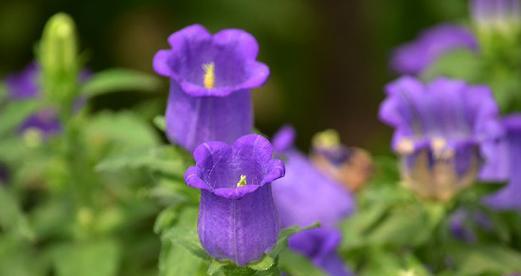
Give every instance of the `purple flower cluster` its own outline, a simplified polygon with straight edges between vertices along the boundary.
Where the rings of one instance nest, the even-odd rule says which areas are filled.
[[[213,258],[224,260],[230,260],[241,266],[258,260],[274,246],[280,228],[296,225],[305,226],[320,222],[323,228],[303,232],[290,238],[291,247],[307,256],[318,266],[335,275],[348,275],[336,252],[341,235],[333,227],[353,210],[353,202],[349,194],[338,184],[323,175],[300,153],[291,146],[295,135],[291,129],[285,129],[274,140],[274,147],[277,155],[286,160],[288,172],[284,179],[285,167],[281,161],[273,158],[273,148],[269,141],[259,135],[251,134],[253,127],[252,108],[250,90],[263,84],[269,75],[269,68],[255,60],[258,50],[257,41],[249,34],[240,30],[223,30],[212,36],[202,26],[193,25],[171,35],[169,39],[172,50],[159,50],[154,59],[154,68],[158,73],[171,79],[170,94],[166,113],[167,133],[170,140],[189,150],[194,150],[195,165],[186,171],[185,180],[188,185],[201,190],[198,226],[198,234],[202,245]],[[310,251],[309,247],[318,249]]]

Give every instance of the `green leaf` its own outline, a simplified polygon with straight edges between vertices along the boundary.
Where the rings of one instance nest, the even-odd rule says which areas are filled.
[[[176,176],[182,179],[183,175],[189,164],[187,160],[187,154],[181,150],[172,146],[162,146],[149,149],[141,149],[125,152],[126,153],[112,155],[101,161],[96,167],[97,170],[102,171],[115,171],[125,169],[146,169],[154,172],[158,172],[170,175]]]
[[[463,248],[454,248],[451,253],[458,263],[458,275],[488,275],[492,273],[504,275],[521,271],[521,253],[508,248],[503,247],[496,245],[467,245]]]
[[[156,116],[153,120],[155,126],[159,129],[163,131],[167,130],[166,129],[166,121],[164,116]]]
[[[212,260],[209,267],[208,266],[207,274],[211,276],[216,274],[220,272],[226,265],[228,265],[227,263],[218,261],[219,260]]]
[[[265,271],[271,268],[275,263],[274,259],[270,256],[269,255],[265,255],[262,259],[254,263],[248,265],[248,267],[254,270],[261,271]]]
[[[289,275],[296,276],[319,276],[326,274],[316,267],[305,257],[301,255],[295,253],[289,249],[285,249],[280,252],[279,257],[278,264],[281,270],[288,273]]]
[[[6,230],[28,240],[32,240],[36,237],[32,229],[29,225],[28,220],[22,212],[14,195],[9,192],[6,188],[0,186],[0,226]]]
[[[36,101],[15,101],[11,102],[5,106],[0,110],[0,135],[4,135],[18,126],[25,120],[28,116],[37,111],[41,104]]]
[[[134,149],[147,148],[159,144],[159,139],[155,131],[151,125],[135,114],[130,112],[122,112],[116,113],[104,112],[97,115],[86,123],[84,127],[85,139],[98,148],[103,149],[110,146],[115,151],[125,151]]]
[[[54,266],[56,270],[56,275],[61,276],[89,276],[93,275],[100,276],[108,276],[117,275],[118,269],[118,265],[120,258],[120,251],[116,243],[111,240],[107,240],[103,241],[93,241],[78,243],[73,243],[60,245],[52,250],[52,255]]]
[[[125,69],[111,69],[98,73],[83,85],[80,91],[80,94],[85,96],[90,97],[113,92],[118,92],[130,90],[133,91],[153,91],[157,90],[160,84],[159,79],[154,76],[141,72]]]
[[[476,53],[466,49],[458,49],[442,56],[422,74],[422,78],[425,80],[431,80],[437,77],[442,76],[461,79],[471,82],[477,81],[481,72],[482,65],[481,60]]]

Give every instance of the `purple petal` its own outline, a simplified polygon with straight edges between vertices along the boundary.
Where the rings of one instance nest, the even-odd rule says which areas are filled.
[[[403,45],[394,51],[391,62],[391,67],[397,72],[401,74],[407,74],[416,75],[420,74],[440,57],[445,54],[456,49],[466,48],[475,51],[478,47],[476,39],[470,31],[463,27],[455,25],[446,24],[442,24],[427,30],[421,33],[418,38],[413,41]]]
[[[295,138],[296,135],[295,130],[292,126],[284,126],[274,135],[272,140],[274,149],[279,152],[284,151],[292,147],[293,147],[294,142]]]
[[[508,150],[502,153],[507,153],[508,156],[502,156],[497,159],[500,160],[508,160],[508,164],[500,164],[505,166],[508,171],[508,178],[509,182],[506,187],[501,190],[497,193],[485,199],[486,202],[493,207],[499,209],[514,209],[521,210],[521,170],[517,169],[521,163],[521,113],[516,114],[508,117],[504,120],[504,124],[506,131],[506,137],[505,139]],[[498,152],[500,155],[502,152]]]
[[[192,97],[183,92],[176,83],[172,83],[166,113],[166,119],[167,135],[172,142],[180,145],[189,150],[193,150],[197,146],[202,143],[215,140],[230,143],[241,136],[252,132],[253,122],[252,106],[250,93],[246,91],[239,92],[226,97]]]
[[[38,81],[39,81],[40,70],[39,66],[35,63],[31,63],[20,73],[7,76],[5,80],[10,99],[17,100],[29,99],[31,98],[38,97],[40,93],[39,85]]]
[[[267,66],[255,60],[258,50],[258,45],[254,37],[245,31],[234,29],[224,30],[212,36],[202,25],[192,25],[171,35],[169,39],[172,49],[159,51],[154,58],[154,69],[161,75],[171,77],[186,94],[194,96],[227,96],[238,91],[247,90],[259,87],[266,81],[270,71]],[[203,85],[204,73],[203,67],[208,64],[213,64],[215,69],[215,76],[214,86],[208,88]]]
[[[200,240],[203,246],[208,252],[213,257],[221,260],[228,259],[240,265],[245,265],[251,262],[258,260],[273,247],[277,239],[279,228],[277,214],[273,202],[270,184],[257,189],[254,193],[247,194],[240,199],[230,199],[218,196],[203,190],[201,196],[199,215],[198,231]]]
[[[339,184],[321,174],[310,162],[305,156],[295,150],[290,150],[282,153],[286,158],[286,173],[284,177],[278,180],[273,183],[274,199],[279,210],[282,227],[297,225],[305,227],[317,222],[321,222],[321,225],[331,226],[335,225],[353,211],[354,207],[353,199]]]

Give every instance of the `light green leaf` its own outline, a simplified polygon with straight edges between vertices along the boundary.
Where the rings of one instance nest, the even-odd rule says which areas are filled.
[[[140,149],[119,154],[112,155],[100,162],[96,167],[97,170],[102,171],[115,171],[125,169],[147,169],[154,172],[159,172],[175,176],[182,178],[185,171],[189,164],[186,159],[188,155],[179,149],[172,146],[163,146],[159,147],[146,149]]]
[[[521,253],[508,248],[503,247],[496,245],[469,245],[464,248],[457,248],[451,251],[452,255],[457,261],[458,275],[479,275],[498,274],[505,275],[507,274],[521,271]]]
[[[274,259],[270,256],[269,255],[265,255],[262,259],[254,263],[248,265],[248,267],[254,270],[261,271],[265,271],[271,268],[275,263]]]
[[[35,237],[35,235],[27,220],[25,216],[22,212],[14,195],[9,192],[5,187],[0,186],[0,226],[7,231],[19,236],[28,240],[33,240]]]
[[[90,276],[94,275],[99,276],[108,276],[117,275],[120,256],[120,252],[119,248],[115,242],[110,240],[103,241],[94,241],[79,243],[64,244],[55,248],[52,252],[53,261],[57,276]]]
[[[281,270],[288,273],[289,275],[296,276],[320,276],[326,274],[316,267],[305,257],[295,253],[289,249],[285,249],[280,252],[279,257],[278,264]]]
[[[15,101],[11,102],[5,106],[0,110],[0,135],[4,135],[8,132],[11,131],[22,123],[28,116],[37,111],[40,105],[37,101],[28,101]]]
[[[476,53],[466,49],[459,49],[446,54],[441,57],[423,73],[422,78],[426,80],[431,80],[441,76],[462,79],[471,82],[477,81],[481,72],[482,64],[481,65],[482,59],[479,58]]]
[[[141,72],[125,69],[111,69],[98,73],[83,85],[80,91],[80,94],[85,96],[90,97],[113,92],[118,92],[131,90],[132,91],[152,91],[157,90],[160,84],[159,79],[154,76]]]
[[[166,129],[166,121],[164,116],[156,116],[153,120],[155,126],[159,129],[163,131],[167,130]]]
[[[142,148],[147,148],[159,144],[159,139],[153,127],[144,120],[135,114],[130,112],[122,112],[116,113],[104,112],[97,115],[85,125],[85,139],[97,147],[102,149],[108,146],[112,147],[115,151],[123,151]]]

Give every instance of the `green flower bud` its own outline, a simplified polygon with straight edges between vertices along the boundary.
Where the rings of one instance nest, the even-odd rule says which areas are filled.
[[[76,27],[71,17],[63,13],[59,13],[50,18],[45,27],[39,50],[39,60],[42,70],[42,78],[43,89],[46,96],[51,102],[56,103],[65,108],[70,108],[71,104],[76,92],[77,77],[79,69],[77,40],[76,35]]]

